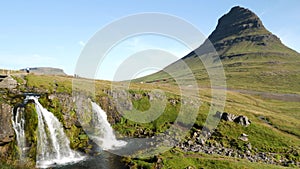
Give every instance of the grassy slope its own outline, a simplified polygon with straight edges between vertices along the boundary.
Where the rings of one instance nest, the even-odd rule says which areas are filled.
[[[240,148],[245,144],[237,138],[241,133],[245,133],[249,134],[249,141],[253,147],[257,148],[256,152],[279,152],[285,155],[292,146],[299,150],[300,144],[300,117],[299,119],[300,106],[300,102],[285,102],[277,100],[266,99],[256,95],[243,94],[231,91],[227,91],[227,95],[225,111],[238,115],[242,114],[248,116],[253,123],[247,128],[231,123],[221,122],[218,127],[218,131],[221,135],[212,139],[221,140],[223,145],[230,147],[230,142],[237,142],[237,148]],[[183,164],[188,165],[193,165],[201,162],[202,167],[222,166],[226,168],[242,168],[246,165],[253,168],[259,168],[263,167],[268,168],[269,166],[256,163],[251,163],[244,161],[240,161],[236,159],[210,156],[204,155],[206,158],[195,158],[203,155],[196,153],[188,154],[182,153],[185,158]],[[149,123],[143,124],[130,121],[122,121],[114,126],[119,132],[128,135],[133,135],[137,128],[151,130],[155,133],[165,130],[169,123],[177,115],[175,107],[168,106],[163,115],[153,123]],[[72,78],[59,76],[41,76],[29,75],[27,78],[29,87],[41,87],[46,88],[50,91],[55,89],[61,92],[70,92],[72,84]],[[137,92],[150,91],[154,89],[160,89],[168,93],[171,97],[175,97],[179,92],[177,87],[170,84],[146,84],[132,83],[130,86],[133,92]],[[211,98],[210,90],[200,88],[200,97],[203,102],[201,107],[199,113],[196,123],[202,126],[206,118]],[[170,151],[160,155],[164,158],[166,166],[172,167],[180,166],[177,159],[178,157]],[[110,82],[102,81],[96,81],[96,92],[100,95],[102,90],[110,87]],[[146,110],[150,106],[145,106],[148,100],[143,99],[133,102],[134,106]],[[260,119],[260,115],[265,117],[270,121],[271,125]],[[142,160],[136,163],[143,163]],[[274,168],[281,168],[274,166]]]
[[[164,169],[170,168],[177,169],[181,169],[189,167],[195,168],[214,169],[254,169],[258,168],[263,169],[277,169],[284,168],[284,167],[269,165],[257,163],[252,163],[245,160],[233,158],[216,156],[214,155],[208,155],[200,153],[198,154],[188,153],[184,153],[179,150],[175,149],[174,150],[167,152],[163,154],[164,158],[164,162],[163,160],[164,165]]]
[[[240,58],[228,59],[222,61],[226,78],[226,83],[229,88],[262,91],[268,91],[278,93],[296,93],[300,94],[300,87],[299,83],[300,79],[300,55],[280,56],[271,56],[273,55],[263,57],[259,56],[246,55]],[[201,62],[199,58],[188,58],[184,61],[186,61],[194,74],[195,78],[198,82],[199,86],[210,86],[210,81],[207,74],[206,70]],[[173,78],[169,75],[162,71],[158,73],[135,80],[137,82],[142,81],[147,82],[151,82],[159,80],[161,84],[162,83],[175,84],[174,79],[183,78],[186,74],[181,72],[175,71],[180,66],[168,68],[169,70],[176,72]],[[162,81],[166,79],[166,82]]]

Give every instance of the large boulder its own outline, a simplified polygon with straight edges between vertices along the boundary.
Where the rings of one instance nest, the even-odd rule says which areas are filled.
[[[222,112],[221,118],[222,120],[229,121],[234,121],[236,117],[235,115],[225,112],[223,114]]]
[[[0,83],[0,88],[6,88],[11,89],[16,88],[18,83],[17,82],[17,81],[10,76],[8,76],[3,79],[2,80]]]
[[[14,136],[14,132],[11,121],[12,115],[12,107],[9,105],[5,103],[0,103],[0,146],[2,146],[12,141]]]
[[[1,103],[0,101],[0,159],[4,159],[8,160],[11,155],[12,152],[10,144],[13,140],[14,138],[14,133],[11,121],[12,115],[12,107],[9,105],[5,103]]]
[[[240,124],[244,126],[246,126],[250,125],[251,121],[247,118],[249,117],[243,116],[242,115],[237,117],[234,119],[234,122]]]
[[[218,111],[217,113],[216,111],[215,117],[220,118],[222,120],[227,121],[234,122],[247,127],[247,126],[251,124],[251,122],[248,118],[247,116],[243,116],[243,115],[236,116],[236,115],[225,112],[222,113]]]

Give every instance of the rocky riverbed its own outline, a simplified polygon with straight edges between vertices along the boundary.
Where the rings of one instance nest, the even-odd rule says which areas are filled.
[[[248,142],[248,135],[242,132],[239,139],[245,142],[243,150],[241,150],[234,148],[225,147],[220,144],[221,143],[215,142],[212,143],[206,140],[214,134],[207,129],[203,130],[199,130],[193,133],[191,138],[189,138],[183,142],[182,142],[176,146],[186,152],[199,152],[207,154],[214,154],[222,156],[225,156],[249,160],[251,162],[260,162],[268,164],[273,164],[277,165],[288,166],[293,165],[300,166],[300,162],[296,162],[285,157],[286,153],[282,153],[258,152],[256,148],[252,148],[251,142]],[[217,111],[216,116],[220,118],[224,121],[234,122],[239,124],[245,127],[249,126],[252,122],[245,116],[237,116],[226,112],[222,113],[218,112]],[[292,154],[294,150],[290,150]]]

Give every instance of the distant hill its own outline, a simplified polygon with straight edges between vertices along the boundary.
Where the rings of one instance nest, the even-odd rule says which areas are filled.
[[[46,67],[32,67],[34,68],[29,68],[29,71],[32,73],[39,74],[54,75],[67,75],[63,70],[63,69],[56,68]],[[22,71],[26,72],[28,68],[24,68],[24,69],[19,70]]]
[[[135,82],[156,83],[163,83],[176,84],[175,79],[184,78],[188,81],[187,74],[180,62],[186,63],[192,71],[200,86],[210,86],[210,79],[202,62],[197,56],[203,57],[206,54],[213,53],[218,55],[222,62],[225,71],[227,86],[230,88],[234,88],[258,90],[264,90],[280,92],[300,93],[300,54],[284,45],[277,36],[273,34],[265,28],[259,17],[254,13],[248,9],[237,6],[232,8],[229,12],[221,17],[218,21],[216,29],[211,33],[206,41],[199,47],[178,61],[169,65],[163,70],[157,73],[134,80]],[[172,72],[172,77],[168,74],[165,72]]]

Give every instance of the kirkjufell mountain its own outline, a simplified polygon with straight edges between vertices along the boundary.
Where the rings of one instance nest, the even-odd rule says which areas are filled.
[[[223,65],[226,76],[226,82],[230,88],[236,88],[260,90],[263,88],[272,91],[281,88],[289,87],[293,90],[300,91],[300,87],[293,79],[300,79],[297,69],[300,64],[299,62],[300,54],[284,45],[279,38],[266,29],[261,20],[255,13],[248,9],[238,6],[232,8],[229,12],[220,18],[214,31],[210,34],[205,42],[196,49],[178,61],[167,66],[164,70],[142,78],[137,79],[137,81],[150,82],[171,82],[175,84],[176,78],[188,76],[179,64],[184,61],[189,67],[199,84],[203,86],[210,86],[210,80],[205,67],[199,57],[212,52],[220,58]],[[254,87],[249,84],[256,82],[260,87]],[[172,78],[167,72],[173,72]],[[283,77],[287,80],[282,81]]]
[[[211,42],[218,53],[220,55],[221,59],[247,55],[268,55],[281,56],[286,55],[297,54],[297,53],[283,45],[279,38],[266,29],[263,24],[259,17],[254,13],[248,9],[241,7],[238,6],[234,7],[226,14],[219,19],[216,29],[210,34],[206,42],[197,49],[196,49],[198,54],[203,54],[206,52],[205,48],[207,48],[208,43]]]

